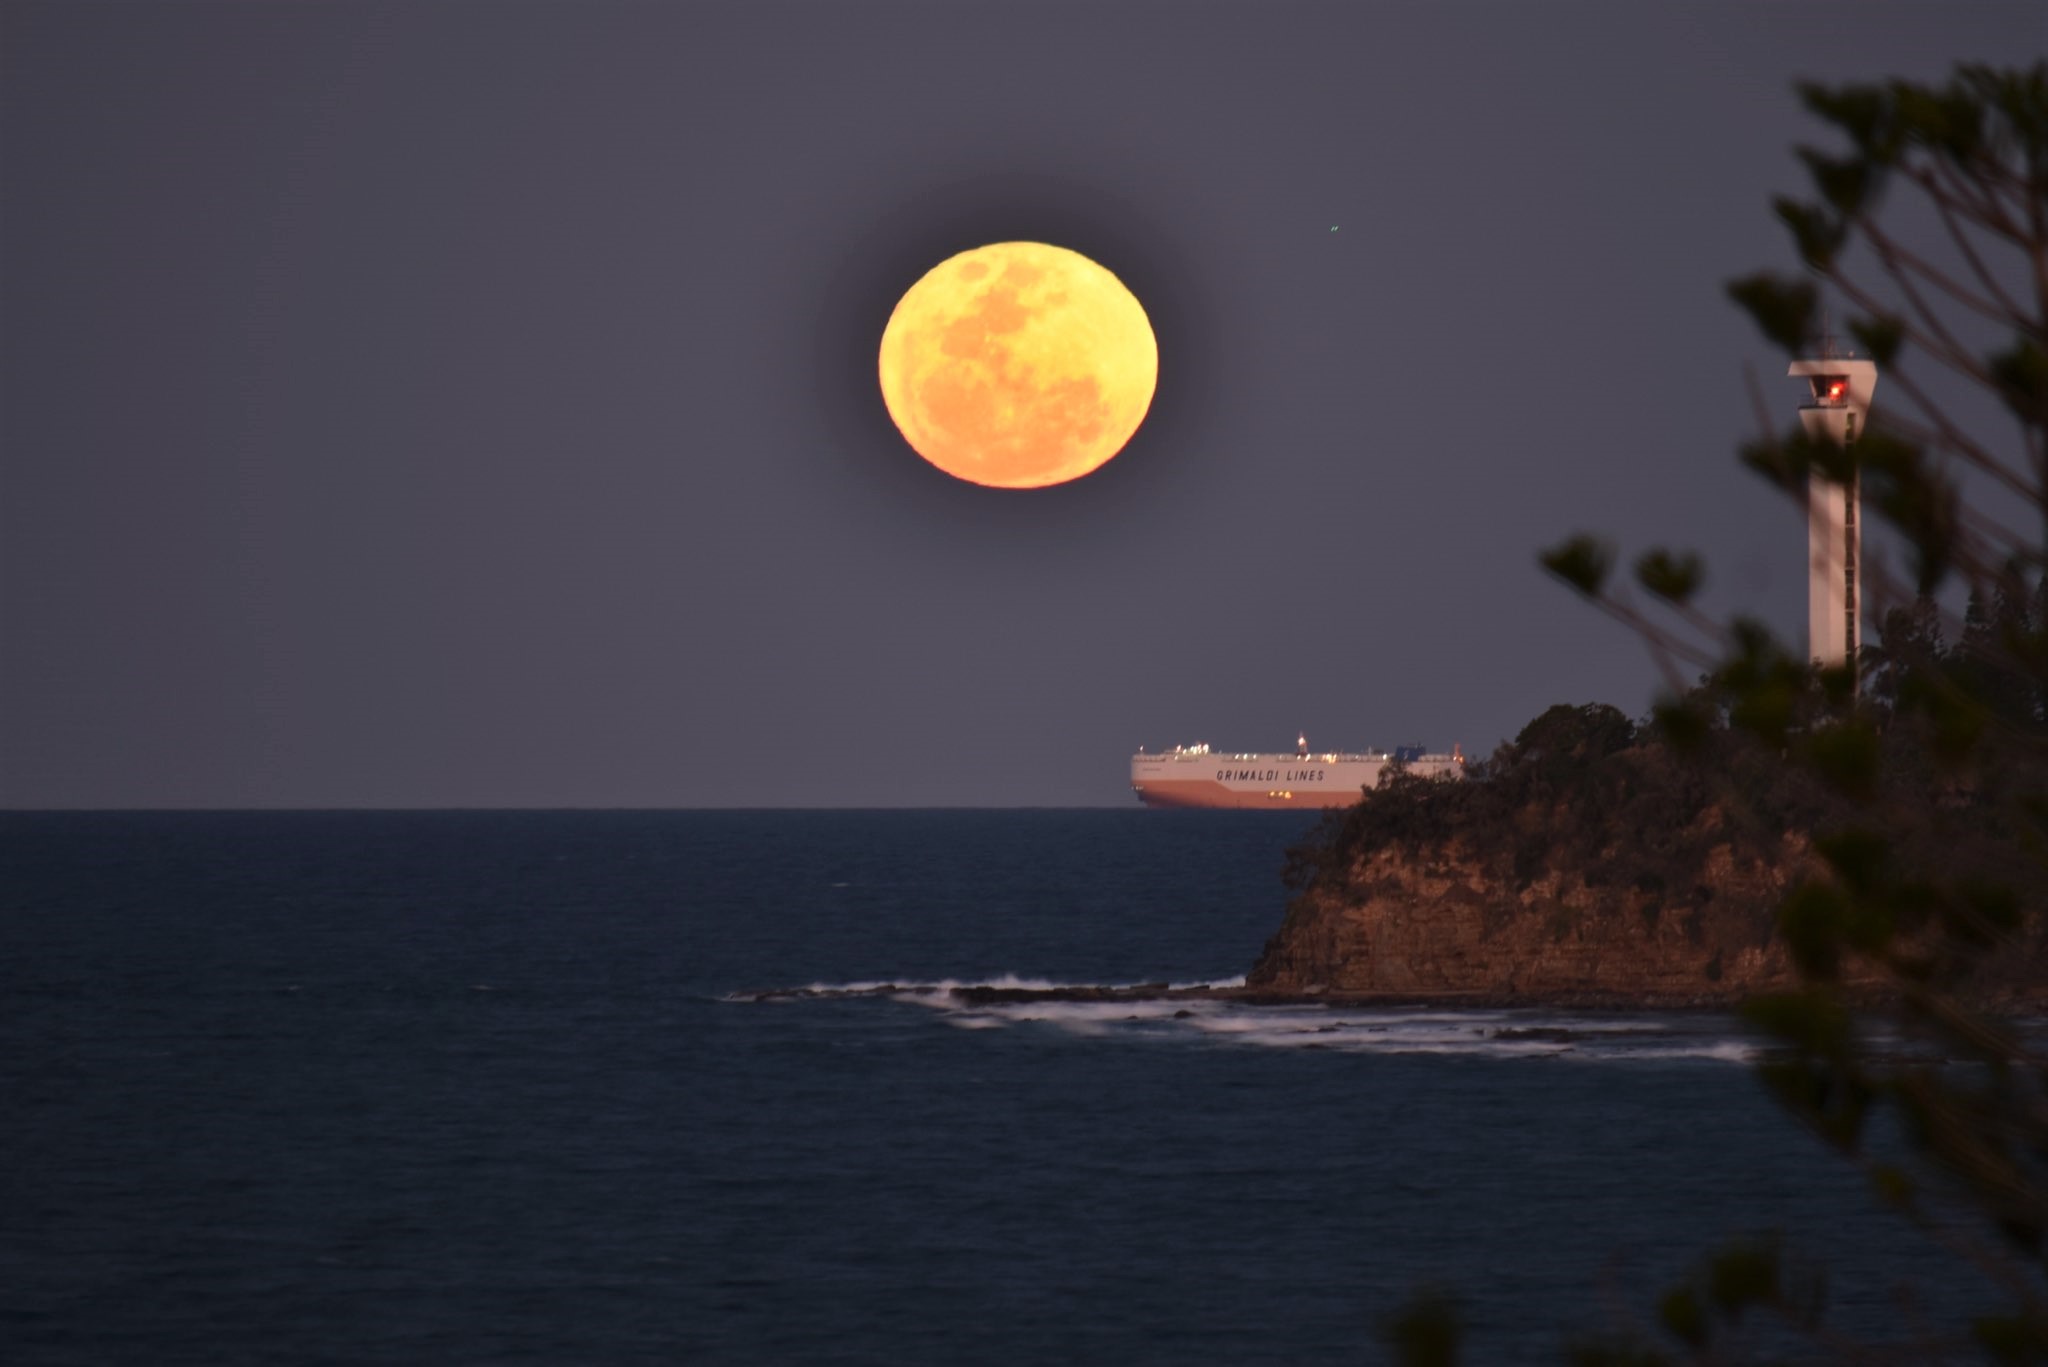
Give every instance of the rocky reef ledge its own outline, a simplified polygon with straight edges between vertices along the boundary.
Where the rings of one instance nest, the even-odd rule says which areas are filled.
[[[1585,1011],[1662,1010],[1697,1010],[1717,1008],[1726,1002],[1725,994],[1637,994],[1600,990],[1570,990],[1545,993],[1448,990],[1413,992],[1331,990],[1327,987],[1175,986],[1166,983],[1029,987],[886,983],[842,988],[763,988],[735,992],[725,999],[742,1004],[849,998],[927,998],[966,1008],[1051,1003],[1139,1004],[1165,1002],[1194,1006],[1207,1003],[1282,1007],[1321,1006],[1333,1009],[1506,1009],[1539,1005]]]

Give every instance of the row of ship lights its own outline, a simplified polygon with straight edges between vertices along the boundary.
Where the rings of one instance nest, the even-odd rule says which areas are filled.
[[[1312,756],[1308,751],[1305,732],[1297,736],[1297,759],[1314,758],[1335,763],[1340,757],[1340,752],[1325,752]],[[1192,746],[1176,746],[1170,753],[1177,756],[1205,756],[1213,753],[1210,744],[1203,743]],[[1462,766],[1464,759],[1460,743],[1454,743],[1451,758]],[[1391,757],[1391,752],[1375,751],[1368,746],[1364,754],[1369,757]],[[1254,758],[1253,752],[1242,752],[1228,756],[1232,758]],[[1145,753],[1144,745],[1140,745],[1137,753]],[[1411,748],[1423,749],[1419,746]]]

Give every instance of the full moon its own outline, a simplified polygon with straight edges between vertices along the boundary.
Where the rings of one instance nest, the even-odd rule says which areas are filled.
[[[965,481],[1001,488],[1033,488],[1068,482],[1095,470],[1122,450],[1147,414],[1157,380],[1157,346],[1146,313],[1113,273],[1078,253],[1046,244],[1009,241],[962,252],[933,267],[902,296],[883,331],[879,364],[881,388],[890,416],[909,444],[932,465]]]

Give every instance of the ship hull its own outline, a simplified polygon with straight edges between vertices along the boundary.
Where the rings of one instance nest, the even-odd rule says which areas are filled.
[[[1133,756],[1130,778],[1135,795],[1147,806],[1165,808],[1258,809],[1322,809],[1348,807],[1361,801],[1393,767],[1426,777],[1462,777],[1464,761],[1456,755],[1418,755],[1401,761],[1385,754],[1347,755],[1214,754],[1199,750]]]
[[[1333,808],[1349,806],[1361,799],[1364,790],[1345,792],[1336,791],[1296,792],[1290,790],[1246,792],[1234,790],[1214,780],[1164,780],[1134,786],[1139,800],[1149,807],[1166,808],[1264,809]]]

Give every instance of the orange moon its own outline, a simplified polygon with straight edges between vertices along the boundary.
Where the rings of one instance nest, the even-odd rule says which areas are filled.
[[[900,298],[883,332],[879,362],[881,390],[891,418],[911,447],[934,466],[962,480],[995,488],[1029,488],[1064,483],[1092,472],[1120,452],[1143,421],[1157,385],[1157,346],[1147,315],[1129,290],[1108,270],[1074,251],[1039,243],[1005,242],[962,252],[933,267]]]

